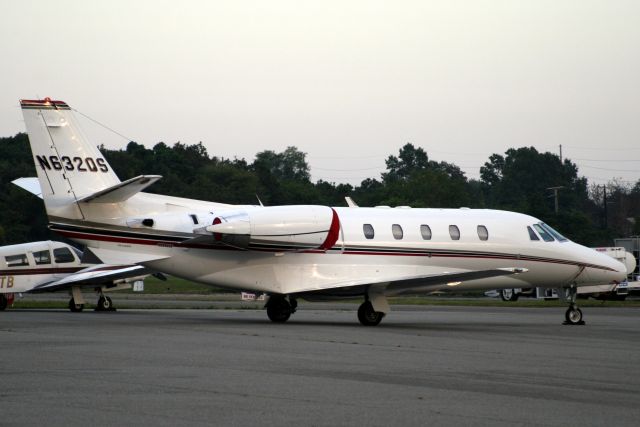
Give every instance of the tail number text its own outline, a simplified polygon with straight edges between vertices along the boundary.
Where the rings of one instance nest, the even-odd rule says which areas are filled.
[[[36,159],[38,163],[43,170],[64,170],[71,171],[75,170],[81,172],[108,172],[109,169],[106,162],[103,158],[99,158],[85,157],[86,158],[64,156],[60,157],[53,155],[48,157],[46,156],[37,155]]]

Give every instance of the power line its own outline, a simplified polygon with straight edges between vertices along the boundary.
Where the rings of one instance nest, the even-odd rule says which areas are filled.
[[[635,172],[639,174],[640,170],[636,169],[632,170],[625,169],[609,168],[596,167],[596,166],[581,165],[580,167],[592,169],[604,170],[606,171],[625,172]]]

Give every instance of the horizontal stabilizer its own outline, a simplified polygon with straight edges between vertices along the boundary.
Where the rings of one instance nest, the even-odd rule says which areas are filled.
[[[38,286],[31,291],[34,292],[46,292],[59,290],[69,288],[73,286],[94,286],[118,280],[134,278],[148,275],[153,272],[146,267],[134,265],[113,265],[99,264],[101,265],[92,266],[65,277],[59,280],[51,282]]]
[[[11,182],[15,185],[33,194],[42,199],[42,192],[39,181],[37,177],[30,177],[26,178],[19,178]]]
[[[126,200],[163,177],[159,175],[143,175],[118,183],[105,189],[79,199],[78,202],[89,203],[118,203]]]

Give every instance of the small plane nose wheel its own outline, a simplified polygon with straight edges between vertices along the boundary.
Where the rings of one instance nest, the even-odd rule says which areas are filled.
[[[113,307],[113,303],[110,297],[102,295],[101,295],[98,300],[97,305],[95,310],[98,311],[115,311],[115,308]]]
[[[565,313],[565,322],[562,324],[569,325],[584,325],[583,315],[581,310],[578,307],[576,303],[577,292],[577,288],[574,286],[569,287],[571,288],[566,289],[565,297],[570,303],[569,307]]]

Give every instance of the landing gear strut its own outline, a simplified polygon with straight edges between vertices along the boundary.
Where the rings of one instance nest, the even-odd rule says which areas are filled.
[[[71,312],[80,312],[83,310],[84,306],[84,304],[76,304],[76,303],[73,297],[69,301],[69,302],[68,306]]]
[[[576,303],[577,292],[577,288],[574,286],[569,287],[571,288],[566,289],[565,299],[569,301],[569,307],[565,313],[565,322],[562,324],[569,325],[584,325],[583,316],[582,311],[578,307]]]
[[[288,301],[284,295],[271,295],[265,306],[267,310],[267,314],[270,320],[275,323],[285,323],[296,310],[297,302],[295,299],[290,297]]]
[[[361,324],[365,326],[377,326],[381,321],[385,314],[385,313],[375,311],[371,302],[368,300],[361,304],[358,310],[358,318]]]

